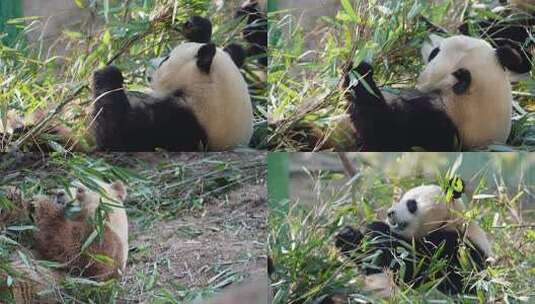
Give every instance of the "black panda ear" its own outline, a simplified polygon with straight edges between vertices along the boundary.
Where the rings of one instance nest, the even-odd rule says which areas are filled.
[[[197,65],[200,70],[205,73],[209,74],[213,59],[216,53],[216,48],[215,44],[211,43],[203,45],[198,51],[197,56]]]
[[[239,69],[242,67],[245,61],[246,56],[246,52],[245,51],[241,45],[234,43],[227,45],[224,49],[224,51],[228,53],[233,61]]]
[[[507,45],[496,48],[496,53],[498,60],[503,67],[513,72],[520,74],[530,72],[525,70],[522,65],[522,58],[519,53],[508,45]]]

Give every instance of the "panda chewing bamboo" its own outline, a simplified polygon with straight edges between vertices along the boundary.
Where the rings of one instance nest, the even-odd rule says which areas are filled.
[[[446,294],[475,293],[476,289],[467,274],[482,271],[493,258],[491,244],[486,234],[476,222],[463,220],[462,214],[465,209],[460,199],[461,192],[454,192],[451,200],[446,203],[444,191],[437,185],[424,185],[409,189],[387,212],[386,221],[374,221],[359,229],[348,226],[344,227],[336,236],[335,246],[345,255],[353,260],[364,270],[364,290],[383,297],[391,296],[398,288],[394,282],[397,280],[415,288],[431,281],[436,281],[436,288]]]

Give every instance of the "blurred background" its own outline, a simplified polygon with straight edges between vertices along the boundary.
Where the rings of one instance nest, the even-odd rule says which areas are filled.
[[[370,182],[384,174],[386,179],[397,180],[405,178],[423,178],[427,180],[435,178],[442,172],[446,171],[458,157],[462,154],[462,163],[457,172],[468,181],[482,177],[486,178],[489,189],[496,189],[499,185],[516,188],[524,185],[529,191],[524,199],[535,203],[535,153],[479,153],[473,152],[465,153],[412,153],[344,153],[359,174],[365,173],[365,178]],[[346,183],[345,169],[338,153],[289,153],[290,195],[291,199],[308,200],[314,197],[315,193],[309,190],[313,187],[314,180],[311,176],[320,176],[329,181],[324,187],[335,188],[339,185]]]

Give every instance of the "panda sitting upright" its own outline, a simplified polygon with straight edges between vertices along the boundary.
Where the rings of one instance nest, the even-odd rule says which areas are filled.
[[[223,50],[210,43],[211,28],[201,18],[188,21],[184,26],[186,35],[205,42],[186,42],[176,47],[160,64],[158,68],[153,74],[148,95],[125,91],[121,71],[112,65],[95,72],[93,76],[93,92],[94,98],[93,121],[91,127],[98,150],[113,151],[153,151],[158,148],[173,151],[190,151],[207,150],[216,151],[227,150],[240,146],[247,146],[253,133],[253,112],[247,85],[239,70],[240,65],[243,61],[242,54],[232,47]],[[189,27],[200,26],[201,33],[194,31]]]
[[[348,89],[349,112],[363,151],[408,151],[418,148],[430,151],[453,151],[462,148],[474,149],[493,144],[504,144],[508,138],[511,129],[512,101],[511,81],[509,71],[518,71],[521,64],[521,57],[507,45],[495,49],[483,40],[465,36],[456,36],[445,38],[432,35],[429,43],[423,44],[422,53],[426,66],[419,76],[415,89],[404,89],[394,93],[379,89],[373,79],[373,70],[370,64],[363,62],[347,74],[345,85]]]
[[[474,271],[478,272],[484,269],[487,261],[492,261],[491,245],[484,231],[474,222],[466,222],[461,216],[464,208],[460,200],[461,192],[454,192],[450,201],[445,201],[446,195],[438,185],[424,185],[409,189],[387,212],[386,222],[376,221],[368,224],[361,230],[346,225],[336,236],[335,246],[364,269],[364,289],[384,297],[390,296],[397,290],[390,273],[408,285],[414,287],[436,280],[438,290],[446,294],[475,293],[475,289],[464,274]]]

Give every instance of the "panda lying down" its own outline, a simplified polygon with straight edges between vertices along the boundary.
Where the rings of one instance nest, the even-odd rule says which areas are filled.
[[[95,72],[93,76],[94,105],[91,129],[96,141],[96,150],[117,151],[152,151],[159,148],[171,151],[226,150],[241,146],[247,146],[253,133],[253,119],[252,106],[247,85],[239,69],[243,61],[243,50],[237,45],[231,45],[223,50],[210,43],[211,31],[211,23],[206,19],[199,17],[192,17],[184,26],[184,34],[189,41],[178,46],[162,61],[152,77],[148,94],[126,92],[123,86],[123,78],[119,69],[111,65]]]
[[[388,210],[386,221],[375,221],[360,229],[346,226],[336,236],[335,246],[345,255],[353,260],[364,270],[364,289],[383,297],[391,296],[396,290],[392,275],[409,286],[417,287],[432,281],[437,282],[436,288],[445,294],[475,293],[476,289],[466,274],[483,270],[487,262],[492,260],[491,245],[484,231],[474,222],[466,222],[459,216],[465,210],[460,199],[461,192],[454,193],[450,202],[445,202],[443,190],[438,185],[423,185],[409,190]]]
[[[429,42],[422,46],[422,55],[426,66],[419,76],[415,89],[404,89],[394,93],[379,89],[373,78],[373,70],[369,63],[363,62],[349,72],[345,80],[350,115],[362,150],[373,151],[409,151],[417,148],[429,151],[454,151],[460,148],[473,149],[493,144],[504,144],[508,138],[511,129],[512,99],[510,72],[520,72],[522,60],[517,52],[507,45],[496,49],[483,40],[464,36],[455,36],[447,38],[431,35]]]

